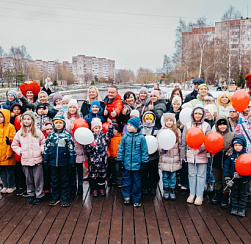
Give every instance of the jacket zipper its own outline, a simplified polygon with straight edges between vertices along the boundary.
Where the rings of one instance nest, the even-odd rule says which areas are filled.
[[[59,137],[59,133],[58,134],[57,132],[58,136],[57,140],[58,138],[57,143],[57,149],[56,162],[56,167],[58,167],[58,149]]]
[[[132,139],[131,148],[131,165],[130,169],[132,170],[132,157],[133,143],[133,139],[134,135],[132,135]]]

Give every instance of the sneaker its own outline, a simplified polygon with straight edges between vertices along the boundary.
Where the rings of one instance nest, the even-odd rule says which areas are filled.
[[[198,206],[201,205],[202,205],[203,201],[203,197],[199,197],[197,196],[194,202],[194,204]]]
[[[124,203],[125,205],[129,205],[130,203],[130,198],[128,197],[129,198],[124,198]]]
[[[8,188],[6,191],[6,193],[13,193],[16,189],[16,187],[11,187],[13,188]]]
[[[69,207],[69,202],[63,202],[61,206],[64,207]]]
[[[60,204],[60,200],[58,199],[52,199],[50,203],[49,202],[49,206],[56,206],[59,202]]]
[[[245,208],[239,208],[238,210],[238,214],[237,215],[241,217],[244,217],[245,215]]]
[[[35,197],[33,196],[29,196],[27,202],[30,204],[32,204],[35,199]]]
[[[215,194],[212,199],[211,201],[213,204],[217,204],[221,201],[222,195],[222,194],[218,189],[217,191],[216,189]]]
[[[100,197],[101,196],[105,196],[106,194],[105,190],[104,189],[100,189],[99,192]]]
[[[187,203],[193,203],[195,198],[195,195],[189,195],[189,197],[187,199]]]
[[[139,202],[134,202],[133,205],[135,207],[141,207],[141,203]]]
[[[98,191],[97,190],[93,190],[92,192],[91,190],[91,196],[96,197],[98,196]]]
[[[31,203],[34,205],[38,205],[42,203],[43,202],[43,198],[37,198]]]
[[[170,188],[166,187],[164,187],[163,190],[164,191],[163,193],[163,197],[166,201],[167,200],[170,198]]]
[[[29,197],[29,194],[28,196],[27,191],[24,191],[22,195],[22,196],[26,198],[27,197]]]
[[[16,195],[18,196],[22,196],[25,191],[23,188],[21,188],[17,191]]]
[[[150,190],[150,194],[155,196],[156,194],[156,190],[157,189],[153,188],[151,189]]]
[[[170,199],[172,200],[176,200],[175,189],[174,188],[170,188]]]
[[[7,187],[3,187],[3,190],[2,188],[1,193],[7,193]]]
[[[238,215],[238,208],[236,207],[232,207],[231,212],[232,215]]]

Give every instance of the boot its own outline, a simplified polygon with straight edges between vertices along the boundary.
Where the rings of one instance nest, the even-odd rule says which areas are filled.
[[[231,213],[233,215],[238,215],[238,207],[236,207],[232,206]]]
[[[176,200],[175,190],[176,189],[172,188],[170,190],[170,199],[172,200]]]
[[[229,193],[224,192],[222,196],[221,203],[221,208],[223,208],[227,209],[229,206]]]
[[[239,207],[238,212],[238,216],[243,217],[245,216],[245,208],[243,208]]]
[[[90,192],[91,196],[96,197],[98,196],[98,192],[97,187],[98,189],[97,182],[98,181],[91,179],[89,181],[90,188]]]
[[[222,194],[221,193],[218,189],[217,191],[216,189],[215,194],[213,197],[211,202],[214,204],[218,204],[220,202]]]
[[[77,195],[83,195],[83,186],[82,185],[78,185],[78,188]]]
[[[164,187],[163,190],[164,190],[163,197],[165,200],[168,200],[170,196],[170,189],[168,187]]]

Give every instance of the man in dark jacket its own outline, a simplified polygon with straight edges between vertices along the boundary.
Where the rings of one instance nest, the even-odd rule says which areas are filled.
[[[193,80],[194,90],[185,97],[184,103],[186,103],[194,99],[197,99],[198,91],[198,87],[199,85],[204,83],[204,80],[200,78],[196,78]]]

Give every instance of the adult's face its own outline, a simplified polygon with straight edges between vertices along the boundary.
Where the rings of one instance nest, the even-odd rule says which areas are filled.
[[[46,94],[42,93],[39,95],[39,101],[42,103],[47,103],[47,98]]]
[[[110,87],[112,88],[108,88],[108,97],[110,100],[115,98],[117,96],[117,92],[116,88]]]
[[[146,99],[147,95],[147,93],[145,92],[140,92],[139,97],[141,101],[142,99],[142,101]]]
[[[181,97],[181,95],[179,91],[178,90],[174,92],[173,96],[177,96]]]
[[[198,90],[199,95],[203,97],[207,96],[208,92],[208,88],[204,86],[202,87]]]
[[[134,105],[135,103],[135,99],[133,95],[134,94],[130,94],[130,95],[127,99],[126,97],[126,102],[131,105]]]
[[[198,89],[199,83],[194,83],[193,86],[194,86],[194,90],[198,91]]]
[[[32,91],[27,91],[26,94],[27,99],[31,100],[32,98],[33,100],[34,95]]]
[[[150,99],[152,102],[156,102],[158,100],[158,96],[154,94],[152,94],[150,95]]]
[[[98,94],[95,88],[90,88],[89,93],[89,97],[91,100],[95,100],[98,96]]]

